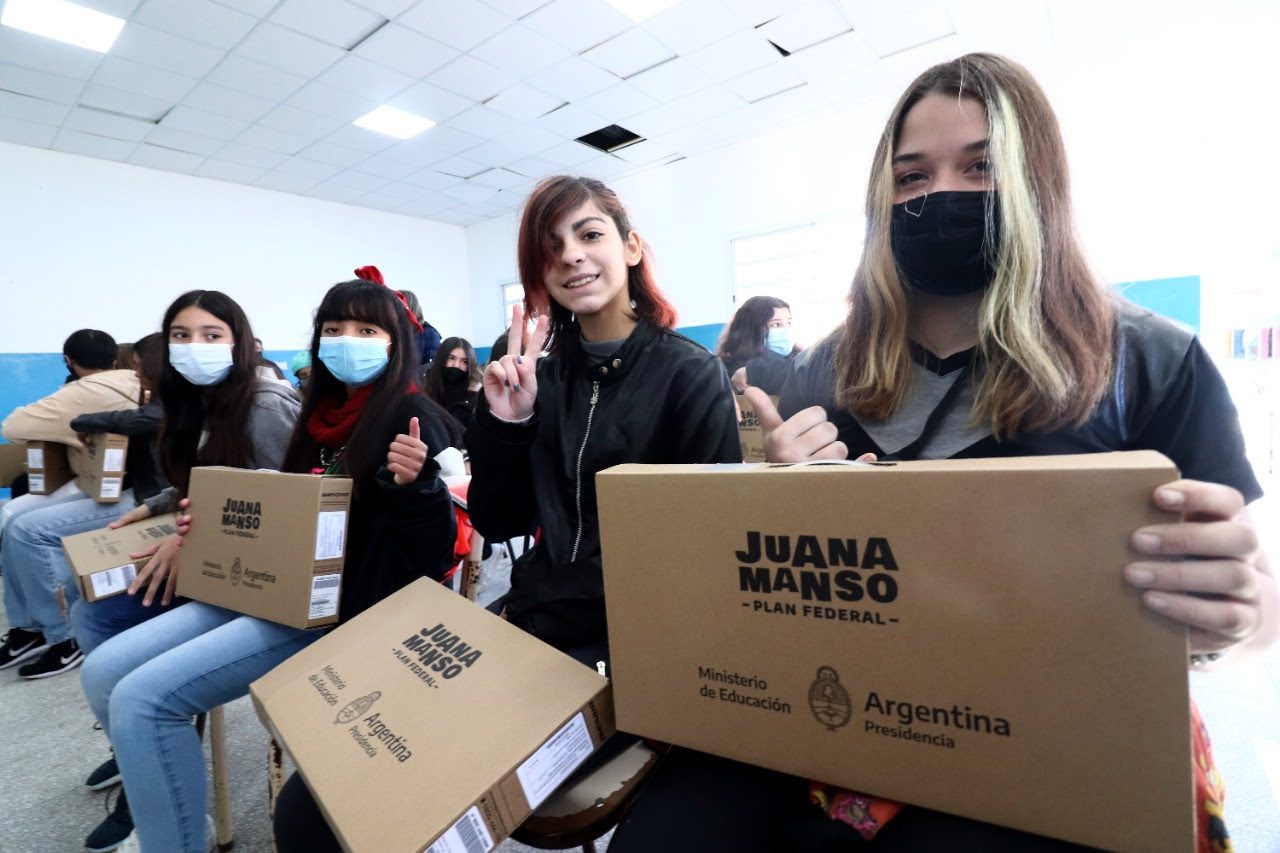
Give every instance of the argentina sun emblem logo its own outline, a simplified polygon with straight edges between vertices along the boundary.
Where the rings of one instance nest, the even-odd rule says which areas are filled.
[[[811,684],[808,696],[810,709],[816,719],[832,732],[847,724],[852,717],[850,696],[839,681],[839,675],[831,666],[818,667],[816,680]]]
[[[233,586],[238,586],[241,581],[243,572],[240,558],[237,557],[233,562],[229,574],[230,581]]]
[[[341,724],[350,723],[367,712],[380,697],[380,691],[374,691],[353,701],[343,708],[338,714],[335,720],[335,724]]]

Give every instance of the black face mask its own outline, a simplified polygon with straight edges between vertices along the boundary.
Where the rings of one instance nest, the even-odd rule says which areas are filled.
[[[466,386],[469,378],[468,371],[454,367],[445,367],[443,371],[442,381],[446,388],[454,389]]]
[[[987,191],[947,191],[927,194],[893,206],[891,214],[891,246],[899,271],[908,285],[924,293],[947,296],[959,296],[984,289],[992,280],[996,246],[985,247]],[[997,206],[992,206],[992,232],[998,244],[1000,231]]]

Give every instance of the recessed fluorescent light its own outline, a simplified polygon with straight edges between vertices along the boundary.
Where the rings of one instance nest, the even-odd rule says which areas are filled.
[[[123,19],[60,0],[7,0],[0,24],[105,54],[112,46],[125,23]]]
[[[434,126],[436,122],[386,106],[381,106],[352,122],[357,126],[402,140],[411,138]]]
[[[637,22],[642,21],[677,4],[682,0],[608,0],[609,3],[621,12]]]

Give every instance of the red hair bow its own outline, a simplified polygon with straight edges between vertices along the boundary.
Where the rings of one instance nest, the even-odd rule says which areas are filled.
[[[369,265],[355,269],[354,273],[358,279],[372,282],[387,287],[380,270],[375,266]],[[409,306],[405,297],[397,291],[392,290],[394,294],[404,307],[411,323],[419,332],[425,331],[423,326]]]

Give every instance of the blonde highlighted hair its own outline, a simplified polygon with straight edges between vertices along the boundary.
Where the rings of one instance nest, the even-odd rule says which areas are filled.
[[[850,310],[836,353],[836,400],[841,407],[853,413],[882,421],[901,404],[909,383],[908,294],[895,263],[890,241],[890,219],[895,193],[892,159],[907,112],[926,95],[937,93],[972,99],[985,106],[995,190],[987,204],[998,205],[999,234],[992,281],[982,299],[978,324],[979,350],[984,365],[974,403],[974,422],[987,422],[997,438],[1085,423],[1107,388],[1112,370],[1113,306],[1086,262],[1074,230],[1065,152],[1057,121],[1041,88],[1022,66],[992,54],[970,54],[927,70],[911,84],[893,109],[879,141],[871,171],[866,204],[867,233],[863,256],[851,285]]]

